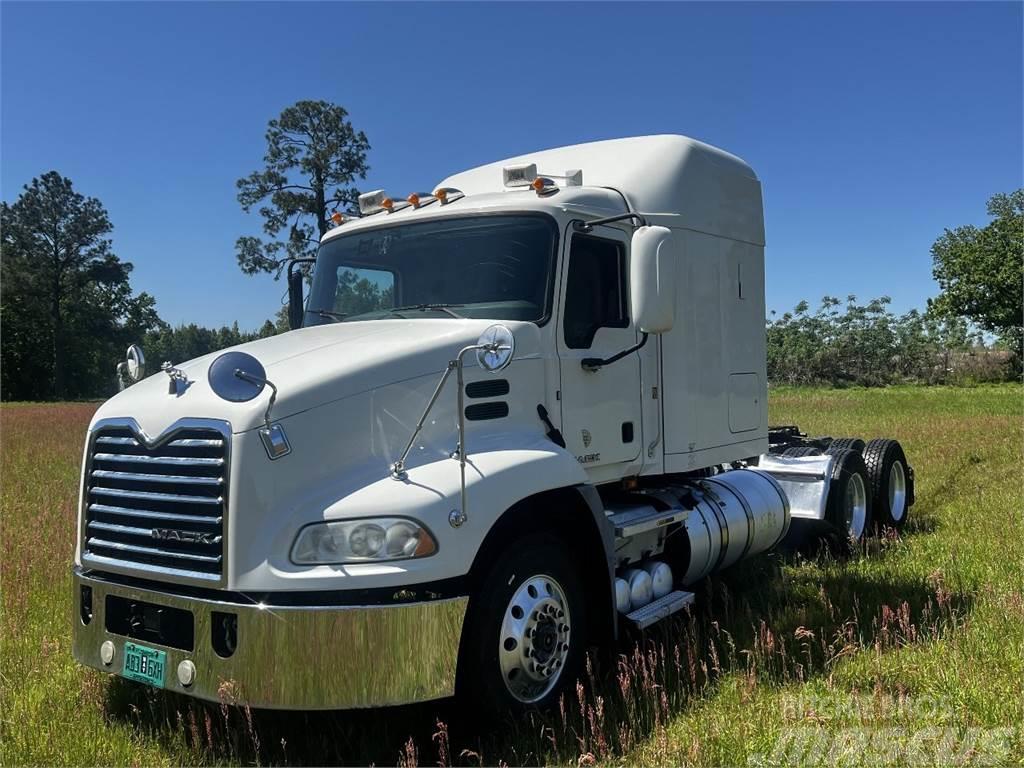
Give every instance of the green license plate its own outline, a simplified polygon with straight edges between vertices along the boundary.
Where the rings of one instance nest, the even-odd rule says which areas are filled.
[[[162,688],[164,684],[166,665],[166,652],[129,642],[124,645],[124,655],[123,676],[127,678]]]

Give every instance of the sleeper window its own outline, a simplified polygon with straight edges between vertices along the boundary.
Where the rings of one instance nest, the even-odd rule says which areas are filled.
[[[615,241],[577,234],[573,239],[570,254],[564,314],[564,332],[566,344],[571,349],[589,349],[597,331],[601,327],[626,328],[629,324],[626,305],[625,252],[623,244]]]

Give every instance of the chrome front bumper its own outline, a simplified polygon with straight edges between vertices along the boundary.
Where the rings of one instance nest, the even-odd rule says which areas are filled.
[[[133,642],[167,652],[164,688],[211,701],[279,709],[344,709],[404,704],[453,695],[459,643],[468,597],[460,597],[404,604],[357,606],[264,606],[203,599],[115,584],[74,569],[74,622],[73,655],[78,662],[112,674],[122,674],[124,643]],[[107,596],[192,612],[194,619],[193,650],[189,651],[107,631]],[[237,615],[237,645],[233,654],[224,659],[212,647],[213,612]],[[195,679],[187,688],[178,680],[178,664],[188,659],[195,665]],[[91,588],[92,618],[87,624],[81,615],[82,586]],[[100,646],[109,639],[115,649],[110,664],[102,663]]]

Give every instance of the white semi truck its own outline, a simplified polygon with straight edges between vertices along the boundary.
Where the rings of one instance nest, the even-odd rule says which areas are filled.
[[[136,382],[101,406],[89,427],[84,456],[74,584],[74,656],[84,665],[196,697],[281,709],[356,708],[422,701],[458,694],[486,711],[549,705],[576,676],[587,645],[610,641],[626,624],[644,628],[691,603],[693,585],[719,569],[777,546],[794,521],[857,540],[881,525],[902,527],[913,500],[913,472],[896,440],[811,439],[794,427],[767,426],[762,188],[751,167],[730,154],[682,136],[650,136],[585,144],[532,153],[450,176],[431,194],[361,196],[360,215],[338,215],[319,249],[307,298],[302,268],[289,271],[292,331],[173,366],[144,379],[137,349],[122,368]]]

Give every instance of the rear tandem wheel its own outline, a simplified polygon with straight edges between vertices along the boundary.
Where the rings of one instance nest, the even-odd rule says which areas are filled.
[[[849,449],[835,451],[830,485],[826,505],[825,519],[833,526],[836,531],[848,539],[859,543],[864,538],[872,523],[872,510],[869,475],[863,457],[859,452]]]
[[[913,477],[900,442],[891,439],[880,438],[869,441],[863,454],[870,484],[873,506],[877,522],[899,530],[904,526],[909,508],[913,501]]]

